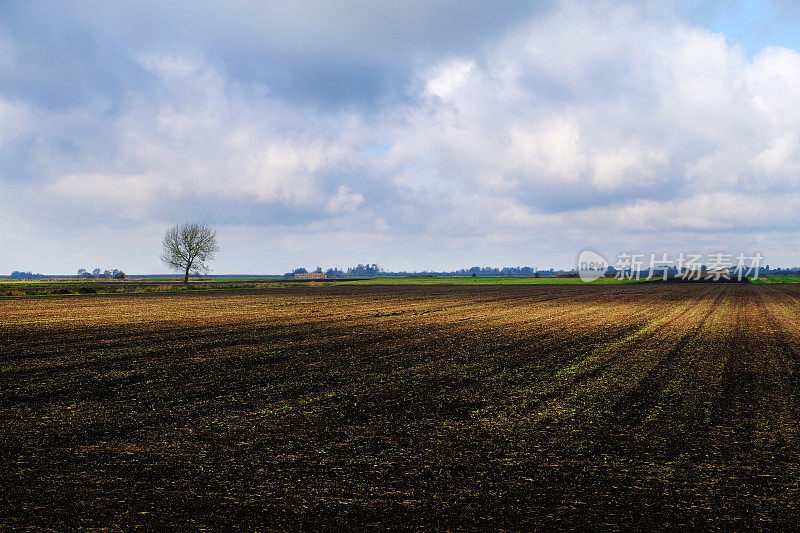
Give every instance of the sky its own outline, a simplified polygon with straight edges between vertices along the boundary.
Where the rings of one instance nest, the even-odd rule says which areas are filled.
[[[760,252],[771,265],[800,265],[800,37],[800,4],[790,1],[547,1],[405,0],[397,3],[362,0],[189,2],[136,1],[102,2],[0,0],[0,273],[22,270],[65,275],[83,268],[119,268],[131,274],[167,272],[159,260],[162,235],[170,225],[201,220],[217,230],[221,250],[211,265],[215,274],[279,274],[297,267],[345,267],[370,262],[391,270],[448,270],[473,266],[572,267],[581,249],[594,249],[612,258],[621,252]]]

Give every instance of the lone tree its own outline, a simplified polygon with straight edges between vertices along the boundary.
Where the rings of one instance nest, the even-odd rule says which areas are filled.
[[[213,260],[215,252],[219,250],[215,231],[205,224],[197,223],[186,224],[172,227],[166,233],[163,240],[161,260],[172,269],[184,272],[184,283],[188,283],[188,279],[190,271],[198,273],[211,271],[206,262]]]

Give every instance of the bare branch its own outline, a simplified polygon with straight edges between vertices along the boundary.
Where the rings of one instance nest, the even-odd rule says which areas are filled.
[[[173,270],[184,272],[184,283],[188,282],[189,272],[210,272],[208,262],[214,259],[214,254],[219,250],[215,231],[203,223],[187,223],[182,225],[171,227],[165,234],[162,246],[161,260]]]

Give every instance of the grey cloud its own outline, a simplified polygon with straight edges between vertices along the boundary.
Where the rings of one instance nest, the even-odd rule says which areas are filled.
[[[92,98],[117,97],[131,86],[144,93],[153,88],[153,81],[132,58],[143,51],[196,52],[239,81],[268,85],[272,92],[292,101],[362,106],[387,97],[402,97],[398,89],[416,66],[444,54],[471,52],[537,12],[545,10],[550,2],[537,4],[516,0],[494,5],[472,0],[466,2],[417,0],[404,2],[372,2],[368,0],[273,2],[104,2],[93,3],[38,1],[1,4],[0,9],[0,28],[16,45],[14,73],[0,78],[0,89],[18,99],[34,99],[39,106],[59,108],[77,105]]]

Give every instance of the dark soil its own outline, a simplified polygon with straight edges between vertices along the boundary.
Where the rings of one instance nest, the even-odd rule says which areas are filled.
[[[800,523],[800,286],[745,284],[635,284],[596,286],[317,286],[194,293],[94,295],[0,300],[0,523],[9,528],[54,530],[269,529],[437,528],[446,529],[785,529]]]

